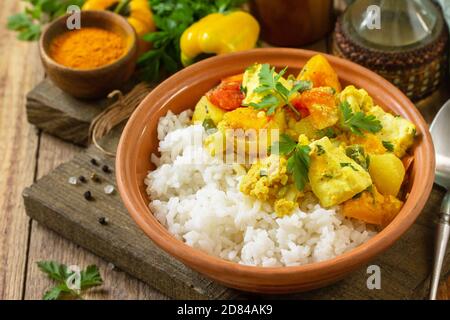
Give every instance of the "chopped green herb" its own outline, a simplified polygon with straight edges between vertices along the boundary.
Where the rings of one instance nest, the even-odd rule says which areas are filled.
[[[319,136],[319,139],[325,137],[325,136],[331,139],[337,137],[337,135],[335,131],[332,127],[327,127],[329,128],[322,129],[317,131],[317,135]]]
[[[96,286],[100,286],[103,282],[97,266],[93,265],[88,266],[86,269],[81,271],[79,275],[79,288],[71,288],[70,285],[75,278],[76,274],[65,265],[52,261],[39,261],[37,264],[40,270],[48,275],[49,278],[56,281],[57,285],[46,292],[43,297],[44,300],[55,300],[64,297],[75,299],[82,299],[81,295],[84,291]]]
[[[317,150],[316,153],[319,157],[320,156],[324,154],[325,152],[324,148],[319,144],[317,144],[316,147]]]
[[[358,145],[351,145],[353,146],[348,146],[345,150],[347,156],[352,159],[366,170],[368,170],[369,164],[369,156],[365,154],[364,148],[362,146]]]
[[[382,143],[385,149],[389,151],[389,152],[393,152],[394,150],[394,146],[391,142],[387,141],[382,141]]]
[[[381,122],[373,115],[367,115],[361,111],[353,112],[348,102],[344,101],[340,106],[340,108],[343,118],[342,125],[349,130],[354,134],[362,136],[364,131],[375,133],[381,130],[382,128]]]
[[[358,169],[354,167],[351,163],[340,163],[341,168],[349,167],[355,171],[358,171]]]
[[[330,179],[334,178],[333,177],[333,175],[328,173],[324,173],[326,174],[323,174],[323,178]]]
[[[215,124],[211,118],[210,117],[206,117],[202,123],[202,125],[204,128],[207,134],[209,134],[213,133],[217,131],[217,128]]]

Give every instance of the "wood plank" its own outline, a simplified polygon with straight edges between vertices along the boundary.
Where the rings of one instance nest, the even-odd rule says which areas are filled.
[[[28,214],[43,224],[116,265],[173,298],[201,298],[214,299],[243,298],[249,295],[225,288],[189,269],[159,249],[138,229],[125,210],[118,195],[108,196],[103,193],[102,188],[105,183],[115,184],[114,175],[102,173],[98,167],[93,167],[88,161],[93,157],[99,157],[112,168],[114,160],[110,158],[103,158],[95,149],[88,149],[67,163],[63,164],[25,191],[24,196]],[[334,286],[307,293],[285,296],[283,298],[310,299],[402,299],[416,297],[425,298],[427,278],[430,272],[434,232],[433,220],[436,214],[436,208],[443,196],[443,190],[435,188],[419,222],[389,250],[373,262],[382,268],[382,290],[368,290],[366,286],[367,275],[365,266]],[[87,175],[93,171],[102,177],[103,185],[90,182],[86,185],[70,186],[67,182],[68,176],[82,174]],[[92,202],[85,201],[82,196],[83,192],[89,188],[96,199]],[[97,220],[100,215],[108,217],[110,223],[106,226],[101,226]],[[450,265],[446,263],[444,272],[448,274]],[[116,135],[112,140],[118,140]]]
[[[0,67],[0,152],[2,161],[0,163],[0,299],[21,299],[24,282],[24,271],[26,267],[26,255],[28,239],[29,219],[26,215],[21,197],[21,193],[24,187],[32,184],[35,168],[35,161],[38,144],[38,136],[36,131],[27,123],[24,110],[25,100],[25,95],[42,77],[43,73],[39,59],[37,45],[17,41],[15,34],[5,29],[8,16],[21,10],[24,2],[16,1],[1,1],[0,6]]]
[[[91,121],[105,108],[113,102],[109,99],[93,100],[84,100],[76,99],[65,93],[54,85],[49,79],[45,79],[36,86],[32,91],[28,93],[26,106],[28,121],[45,132],[49,133],[66,141],[82,146],[86,146],[88,141],[88,132]]]
[[[81,248],[74,243],[69,241],[33,220],[32,224],[30,245],[28,259],[27,284],[25,290],[25,299],[40,299],[45,291],[54,283],[46,277],[43,273],[38,270],[36,262],[42,260],[52,260],[65,263],[69,265],[79,265],[81,268],[91,264],[97,264],[104,279],[104,285],[98,290],[92,290],[85,295],[85,299],[160,299],[165,297],[144,283],[115,268],[106,261]],[[67,161],[80,151],[79,148],[55,138],[47,134],[43,134],[41,138],[37,177],[39,178],[46,174],[61,163]]]

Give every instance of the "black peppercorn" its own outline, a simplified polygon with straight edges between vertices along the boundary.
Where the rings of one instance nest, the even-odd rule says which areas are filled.
[[[92,195],[90,191],[86,191],[83,195],[86,200],[90,201],[94,200],[93,199]]]
[[[100,217],[99,216],[98,221],[101,225],[107,225],[108,223],[108,218],[104,217]]]
[[[92,165],[98,166],[98,163],[96,159],[94,158],[93,157],[90,161]]]
[[[79,176],[78,180],[83,183],[86,183],[87,182],[86,178],[82,175],[80,176]]]
[[[102,171],[106,173],[109,173],[110,172],[110,168],[106,165],[103,165],[102,167]]]

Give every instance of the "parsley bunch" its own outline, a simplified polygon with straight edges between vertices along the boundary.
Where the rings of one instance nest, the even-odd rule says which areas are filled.
[[[261,68],[258,75],[260,85],[253,92],[263,94],[264,96],[259,103],[251,103],[248,105],[258,110],[264,109],[268,115],[272,115],[276,110],[279,105],[287,105],[296,115],[300,116],[299,112],[296,109],[290,102],[290,99],[296,92],[308,90],[312,88],[312,83],[309,81],[296,81],[291,89],[286,88],[280,80],[287,70],[287,66],[277,74],[274,67],[271,68],[269,64],[262,64]]]
[[[361,111],[353,112],[348,102],[346,101],[341,103],[340,108],[343,117],[342,126],[349,130],[354,134],[361,136],[363,136],[363,131],[367,131],[373,133],[379,132],[382,128],[381,122],[373,115],[367,115]]]
[[[157,27],[158,31],[147,34],[142,38],[146,41],[152,42],[153,49],[141,55],[138,61],[138,65],[141,71],[141,76],[144,80],[151,81],[157,81],[160,77],[162,72],[169,73],[174,73],[182,67],[180,59],[180,39],[184,31],[193,23],[207,15],[216,12],[225,12],[240,6],[248,0],[149,0],[152,10],[154,20]]]
[[[44,300],[56,300],[65,297],[78,299],[82,299],[81,293],[90,288],[101,285],[103,282],[97,266],[93,265],[88,266],[86,269],[80,272],[80,290],[69,288],[68,283],[70,278],[74,276],[74,272],[70,270],[66,265],[51,261],[41,261],[37,263],[40,270],[48,275],[49,278],[56,281],[57,285],[46,292],[43,297]]]
[[[42,26],[47,23],[65,14],[68,6],[72,5],[76,5],[80,7],[84,4],[85,0],[21,0],[29,4],[24,11],[24,12],[13,15],[8,18],[7,29],[18,32],[18,40],[31,41],[38,40],[40,36]]]
[[[282,134],[279,141],[274,143],[270,149],[274,151],[277,150],[280,155],[288,156],[287,165],[287,171],[293,176],[296,186],[299,191],[303,190],[309,181],[308,173],[311,161],[309,153],[310,153],[311,149],[309,146],[299,144],[289,136],[285,134]]]

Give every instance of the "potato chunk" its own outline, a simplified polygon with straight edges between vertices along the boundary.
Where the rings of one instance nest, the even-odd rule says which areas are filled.
[[[225,111],[211,103],[206,96],[203,96],[198,102],[194,110],[194,113],[192,119],[193,123],[202,123],[206,118],[210,118],[216,125],[222,120]]]
[[[322,206],[327,208],[341,203],[351,198],[372,185],[372,181],[368,172],[363,169],[360,165],[346,155],[344,149],[334,146],[327,136],[310,144],[311,150],[311,163],[309,171],[309,177],[312,190],[319,199]]]
[[[371,155],[370,158],[369,172],[374,183],[378,190],[384,195],[388,195],[397,196],[404,179],[405,175],[405,170],[402,161],[393,154],[391,153],[385,153],[387,154],[375,155]]]

